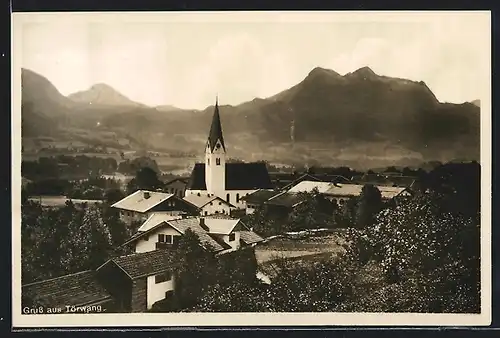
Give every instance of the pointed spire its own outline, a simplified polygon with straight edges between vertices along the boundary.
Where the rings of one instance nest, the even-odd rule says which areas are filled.
[[[222,129],[220,119],[218,103],[218,96],[217,94],[216,99],[215,108],[209,135],[208,139],[208,143],[210,147],[210,150],[213,151],[218,140],[220,140],[220,142],[224,150],[225,150],[225,146],[223,137],[222,133]]]

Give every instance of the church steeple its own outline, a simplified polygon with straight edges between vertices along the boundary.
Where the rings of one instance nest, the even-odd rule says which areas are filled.
[[[220,140],[220,144],[225,151],[225,146],[223,137],[221,124],[219,112],[218,101],[218,97],[216,97],[216,100],[214,112],[211,126],[208,139],[208,144],[212,152],[216,146],[218,140],[219,142]]]

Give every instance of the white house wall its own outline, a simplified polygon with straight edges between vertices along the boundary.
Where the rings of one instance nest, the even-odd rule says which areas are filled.
[[[166,226],[158,229],[150,233],[142,238],[137,240],[135,250],[136,253],[141,253],[148,252],[156,250],[156,244],[158,241],[158,235],[160,234],[178,236],[176,239],[180,238],[181,234],[176,230],[169,226]]]
[[[231,209],[229,205],[219,200],[215,200],[202,207],[201,214],[202,215],[224,214],[229,215],[231,210]]]
[[[222,240],[227,244],[231,246],[231,250],[235,250],[239,249],[240,245],[240,235],[239,231],[235,231],[237,232],[234,232],[235,236],[235,240],[231,242],[229,240],[229,235],[219,234],[211,234]]]
[[[150,310],[155,302],[165,299],[166,293],[168,291],[174,290],[174,283],[175,283],[173,274],[170,281],[166,281],[161,283],[155,284],[155,275],[147,277],[147,308]]]
[[[245,202],[241,200],[241,198],[255,192],[258,190],[253,189],[255,190],[230,190],[226,191],[220,196],[217,195],[218,198],[219,196],[222,200],[227,201],[227,195],[228,193],[230,198],[228,202],[234,206],[238,209],[244,209],[246,208],[246,204]],[[197,195],[198,193],[202,196],[208,196],[208,195],[212,196],[214,195],[205,190],[186,190],[186,195],[192,194]],[[237,203],[236,201],[237,197],[238,194],[240,199]]]

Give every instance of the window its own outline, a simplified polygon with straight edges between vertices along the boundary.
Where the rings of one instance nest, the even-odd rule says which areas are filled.
[[[237,193],[236,196],[236,203],[239,203],[239,199],[240,199],[239,193]]]
[[[150,236],[145,236],[144,239],[144,241],[148,241],[149,237]]]
[[[158,234],[158,242],[163,243],[165,243],[165,235],[163,234]]]
[[[210,164],[210,158],[208,158],[207,163],[209,166]]]
[[[226,196],[226,199],[229,204],[230,202],[230,196],[229,192]]]
[[[171,280],[171,276],[172,277],[170,272],[166,272],[156,275],[155,276],[155,284],[157,284],[169,281]]]
[[[216,158],[216,165],[220,165],[220,158]]]
[[[230,242],[235,241],[235,233],[231,233],[229,236],[229,240]]]
[[[208,213],[207,211],[204,211],[204,214],[205,216],[209,214]]]
[[[210,206],[214,205],[213,204],[213,202],[210,202]]]
[[[165,235],[165,242],[168,244],[173,244],[173,236],[171,235]]]
[[[165,293],[165,298],[169,298],[172,297],[174,292],[172,291],[174,290],[170,290]]]
[[[222,205],[221,201],[220,203],[219,201],[219,206]]]
[[[197,193],[198,198],[200,196],[202,195],[199,193]]]
[[[220,213],[218,212],[220,211],[215,211],[216,214]]]

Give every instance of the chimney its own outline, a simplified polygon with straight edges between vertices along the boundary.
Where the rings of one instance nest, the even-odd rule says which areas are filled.
[[[143,193],[144,199],[149,199],[150,197],[150,192],[146,191]]]
[[[200,217],[199,222],[200,227],[202,227],[205,231],[209,231],[209,228],[206,226],[205,219],[204,217]]]

